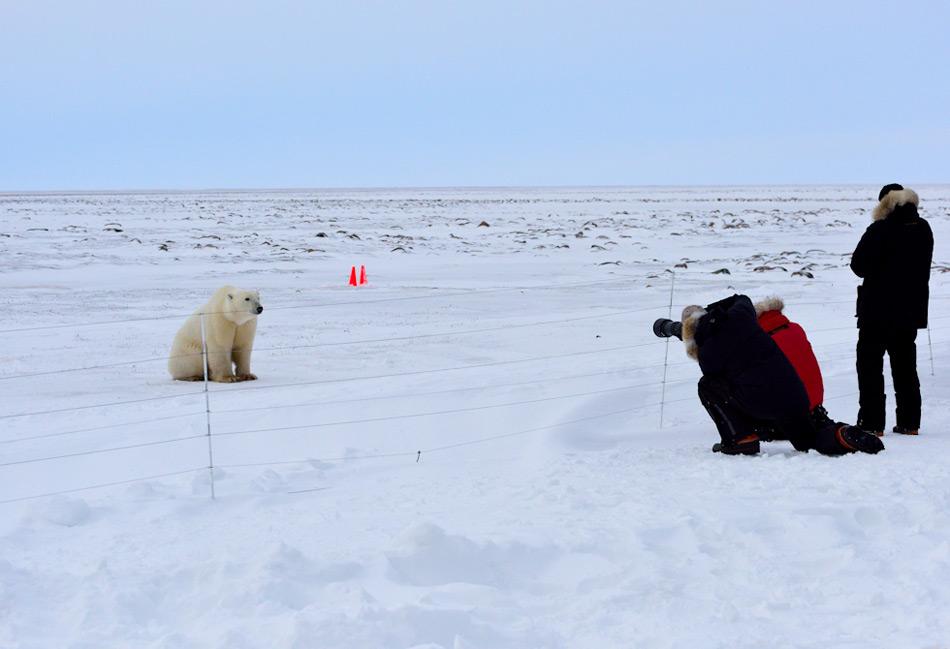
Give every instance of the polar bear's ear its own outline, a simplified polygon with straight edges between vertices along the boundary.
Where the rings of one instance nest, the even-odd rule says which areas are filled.
[[[228,294],[227,296],[229,300],[233,300],[233,296],[232,294]]]

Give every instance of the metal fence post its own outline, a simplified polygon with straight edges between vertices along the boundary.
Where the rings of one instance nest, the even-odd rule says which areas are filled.
[[[665,396],[667,380],[668,366],[668,356],[669,352],[670,338],[667,336],[664,357],[664,364],[661,391],[660,419],[659,426],[661,430],[664,424],[665,406]],[[671,275],[671,282],[669,304],[669,310],[668,317],[672,320],[672,312],[675,284],[675,271],[671,270],[667,270]]]
[[[934,360],[932,343],[931,334],[931,330],[929,326],[927,327],[928,341],[929,353],[930,357],[931,371],[931,377],[935,376]]]
[[[206,423],[207,432],[209,465],[208,466],[210,482],[211,499],[216,499],[212,438],[211,416],[209,390],[209,374],[208,355],[205,324],[205,313],[200,313],[200,325],[202,344],[202,350],[203,368]]]

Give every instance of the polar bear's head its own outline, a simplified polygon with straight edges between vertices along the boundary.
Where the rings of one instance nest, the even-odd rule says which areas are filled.
[[[248,291],[231,287],[227,287],[226,293],[223,297],[224,302],[222,311],[227,319],[238,325],[242,325],[257,317],[263,310],[260,300],[259,292],[255,291]]]

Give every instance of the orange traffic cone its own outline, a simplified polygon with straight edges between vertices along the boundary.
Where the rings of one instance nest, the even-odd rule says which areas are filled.
[[[359,283],[360,286],[367,284],[367,282],[366,271],[365,266],[361,265]]]
[[[357,282],[356,269],[354,265],[352,268],[351,266],[351,271],[349,279],[349,285],[352,286],[357,286]]]

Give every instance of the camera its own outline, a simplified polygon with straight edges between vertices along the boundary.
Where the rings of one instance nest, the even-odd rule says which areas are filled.
[[[666,338],[674,336],[682,341],[682,323],[665,318],[661,318],[656,320],[653,326],[653,332],[657,337]]]

